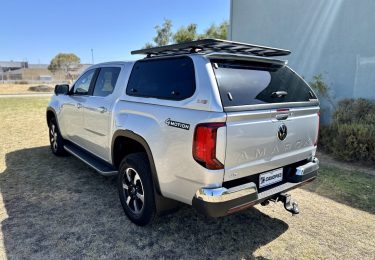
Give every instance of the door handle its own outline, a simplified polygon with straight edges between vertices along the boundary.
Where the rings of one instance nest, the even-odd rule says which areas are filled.
[[[276,114],[276,119],[279,120],[286,120],[287,119],[289,115],[287,114],[278,114],[277,116]]]
[[[103,107],[99,107],[98,109],[100,113],[104,113],[107,112],[107,108],[102,106]]]
[[[77,103],[77,105],[76,105],[78,109],[82,108],[82,104],[81,103]]]
[[[271,97],[276,98],[276,97],[278,98],[283,97],[289,94],[287,93],[289,92],[283,91],[275,91],[277,92],[273,92],[271,95]]]

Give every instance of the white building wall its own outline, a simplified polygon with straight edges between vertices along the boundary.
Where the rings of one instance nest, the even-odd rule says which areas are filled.
[[[375,0],[231,0],[231,7],[229,38],[232,40],[283,48],[291,50],[292,54],[286,58],[289,62],[290,66],[310,81],[313,75],[322,74],[332,89],[332,94],[337,100],[349,97],[361,97],[375,99]]]

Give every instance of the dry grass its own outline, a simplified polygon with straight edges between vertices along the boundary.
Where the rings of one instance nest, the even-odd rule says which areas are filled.
[[[1,232],[0,237],[0,258],[21,259],[112,258],[169,258],[202,259],[212,258],[233,259],[245,258],[276,259],[373,259],[375,252],[375,216],[367,212],[356,209],[306,190],[299,189],[291,192],[299,203],[301,212],[298,216],[292,216],[285,211],[280,204],[263,207],[259,206],[231,216],[217,219],[211,219],[200,216],[192,209],[186,206],[175,213],[158,219],[153,225],[144,228],[138,227],[129,222],[122,211],[113,179],[104,178],[73,157],[57,158],[50,153],[48,145],[47,130],[44,114],[47,98],[7,98],[0,100],[0,185],[1,192],[0,207]]]
[[[37,93],[39,92],[29,91],[28,88],[32,86],[42,85],[46,85],[51,87],[55,87],[53,85],[49,84],[41,84],[37,83],[33,84],[18,84],[4,83],[0,83],[0,95],[5,94],[28,94]]]

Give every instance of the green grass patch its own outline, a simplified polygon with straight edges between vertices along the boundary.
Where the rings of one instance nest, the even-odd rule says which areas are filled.
[[[50,99],[50,97],[8,97],[6,98],[0,98],[0,113],[5,114],[13,114],[13,112],[18,112],[23,111],[27,112],[31,110],[35,110],[46,109],[47,106]]]
[[[317,179],[313,182],[303,187],[304,189],[315,192],[320,195],[327,197],[341,203],[375,214],[375,176],[356,171],[349,171],[330,166],[321,165]]]

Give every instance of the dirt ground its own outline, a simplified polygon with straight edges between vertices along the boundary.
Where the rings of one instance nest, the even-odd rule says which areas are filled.
[[[292,192],[293,197],[298,201],[301,211],[299,215],[293,216],[285,211],[281,204],[271,204],[266,207],[258,206],[237,214],[217,219],[212,219],[201,216],[188,206],[183,207],[175,213],[159,218],[150,226],[141,228],[134,225],[126,218],[121,207],[113,178],[104,178],[73,157],[58,158],[52,155],[49,149],[45,116],[46,98],[8,98],[0,100],[0,258],[19,259],[51,259],[104,258],[109,259],[142,258],[225,259],[375,259],[375,216],[365,211],[359,210],[303,189],[298,189]]]
[[[374,175],[375,177],[375,167],[372,167],[368,165],[364,165],[360,163],[359,163],[339,162],[333,158],[334,157],[330,155],[322,152],[317,152],[317,156],[321,162],[327,165],[329,165],[345,170],[353,171],[357,171],[359,170],[370,175]]]
[[[41,85],[45,85],[48,86],[53,87],[53,85],[47,84],[41,84],[37,83],[33,84],[18,84],[4,83],[6,84],[0,83],[0,95],[7,94],[24,94],[41,93],[28,90],[29,88],[29,87]]]

